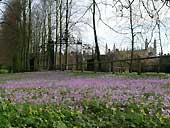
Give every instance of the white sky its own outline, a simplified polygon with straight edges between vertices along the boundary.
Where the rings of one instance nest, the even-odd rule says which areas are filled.
[[[102,54],[103,52],[104,54],[106,42],[111,51],[115,42],[117,48],[124,49],[131,48],[131,38],[129,26],[129,19],[120,17],[120,13],[119,15],[115,13],[115,9],[108,6],[99,5],[101,12],[103,20],[113,28],[119,32],[124,32],[130,34],[119,34],[113,31],[99,21],[97,21],[97,31],[101,52]],[[168,15],[168,13],[170,14],[170,9],[165,7],[165,8],[160,11],[160,18],[163,24],[161,24],[161,36],[163,47],[164,53],[170,53],[170,15]],[[89,43],[93,43],[94,45],[93,29],[88,26],[88,25],[85,26],[81,32],[81,35],[83,39],[84,42]],[[151,31],[152,30],[148,30],[147,34],[143,34],[143,39],[142,39],[140,35],[135,36],[135,47],[138,48],[144,48],[144,41],[142,40],[148,38],[149,41],[150,39],[150,35],[149,31]],[[150,25],[153,20],[150,19],[143,8],[141,7],[142,12],[143,14],[144,12],[143,17],[149,19],[146,21],[140,19],[138,22],[136,18],[134,21],[134,25],[135,27],[140,24],[144,27],[148,27],[148,25]],[[154,45],[153,44],[154,37],[157,41],[158,52],[160,52],[160,47],[158,37],[158,32],[155,31],[153,38],[153,39],[150,45]],[[85,16],[89,24],[92,25],[92,13],[89,11]],[[139,15],[138,11],[140,10],[136,9],[140,7],[133,7],[134,13]],[[129,16],[129,11],[125,9],[124,10],[124,16],[127,17]],[[141,31],[141,27],[137,28],[139,29],[135,29],[135,32]],[[104,0],[102,1],[106,1],[108,2],[113,0]],[[96,0],[97,2],[101,2],[101,0]],[[84,1],[82,5],[85,5]],[[158,3],[158,5],[163,5],[159,3]],[[169,36],[167,38],[166,34],[167,35]],[[86,1],[88,4],[88,0]]]

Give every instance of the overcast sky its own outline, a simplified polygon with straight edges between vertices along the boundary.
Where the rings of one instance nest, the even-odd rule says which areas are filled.
[[[111,50],[112,49],[115,42],[117,48],[124,49],[131,48],[131,38],[129,26],[129,22],[130,22],[128,18],[123,18],[125,17],[129,17],[129,10],[124,9],[123,12],[123,17],[121,17],[120,18],[121,13],[116,11],[116,9],[111,7],[109,6],[103,6],[102,4],[98,4],[102,15],[102,19],[109,25],[117,31],[118,32],[115,32],[99,21],[97,16],[97,31],[101,52],[104,54],[106,42]],[[163,24],[161,24],[161,36],[163,47],[164,53],[170,53],[170,12],[169,8],[166,7],[160,11],[160,19]],[[149,17],[145,10],[141,7],[140,6],[144,18],[148,19],[147,21],[145,20],[137,20],[140,18],[134,17],[134,27],[136,27],[135,32],[137,32],[142,31],[141,27],[137,27],[135,26],[141,25],[146,28],[153,24],[155,20],[150,18]],[[81,32],[82,37],[84,42],[90,43],[94,44],[93,29],[87,25],[85,25]],[[149,33],[149,29],[147,34],[142,34],[142,36],[138,33],[135,37],[135,47],[138,48],[144,48],[144,41],[147,37],[149,41],[151,36],[151,34]],[[158,32],[156,29],[155,31],[152,42],[151,42],[150,46],[154,44],[153,43],[154,37],[157,41],[158,52],[160,52],[160,48],[158,36]],[[92,13],[89,11],[86,15],[87,20],[90,25],[92,25]],[[139,11],[138,7],[134,6],[133,9],[134,14],[139,14],[138,11]],[[108,2],[112,3],[113,0],[102,0]],[[158,3],[158,8],[163,4]],[[100,0],[96,0],[98,3],[102,1]],[[90,1],[86,0],[87,3],[82,4],[86,4]],[[119,34],[121,33],[128,33],[126,34]]]

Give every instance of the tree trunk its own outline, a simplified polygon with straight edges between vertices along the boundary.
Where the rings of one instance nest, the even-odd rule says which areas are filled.
[[[66,49],[65,50],[65,68],[67,71],[68,68],[68,64],[67,66],[68,62],[68,35],[69,37],[68,32],[68,23],[69,25],[68,20],[69,6],[68,0],[66,2],[66,23],[65,36]]]
[[[29,0],[29,17],[28,30],[28,38],[27,51],[26,56],[27,54],[26,59],[27,59],[26,64],[26,68],[28,72],[30,70],[30,66],[29,62],[30,58],[30,48],[32,41],[32,35],[31,37],[32,32],[31,25],[32,27],[31,23],[32,25],[32,19],[31,18],[32,14],[31,16],[32,10],[32,6],[31,8],[32,4],[31,0]]]
[[[54,42],[52,40],[52,33],[51,18],[51,6],[52,6],[50,1],[49,5],[50,3],[49,8],[48,12],[49,10],[48,15],[48,51],[47,49],[48,57],[48,66],[49,70],[53,70],[54,68]]]
[[[95,17],[96,13],[95,15],[96,11],[96,4],[95,0],[93,0],[93,27],[94,33],[95,47],[95,58],[97,61],[98,65],[98,69],[100,72],[101,68],[100,57],[100,52],[98,44],[98,41],[96,29],[96,18]]]
[[[134,52],[134,35],[133,22],[132,8],[132,4],[129,2],[130,18],[130,22],[131,36],[131,40],[132,38],[131,42],[132,48],[131,52],[131,56],[130,67],[129,72],[132,73],[133,62]]]
[[[161,51],[160,55],[162,56],[163,54],[163,50],[161,37],[161,31],[160,24],[160,20],[159,19],[155,22],[157,22],[157,26],[159,31],[159,38]]]
[[[22,40],[23,38],[22,47],[22,54],[21,52],[22,56],[22,61],[21,59],[22,63],[22,70],[23,72],[26,68],[26,50],[27,46],[26,39],[26,0],[23,0],[23,27],[22,25],[23,29],[23,35]]]
[[[58,57],[58,16],[59,12],[58,14],[59,9],[58,11],[59,2],[60,1],[56,0],[56,40],[55,45],[56,43],[55,54],[55,67],[57,65]]]
[[[62,0],[60,2],[60,44],[59,57],[59,62],[60,70],[62,70],[62,50],[61,52],[62,48]]]

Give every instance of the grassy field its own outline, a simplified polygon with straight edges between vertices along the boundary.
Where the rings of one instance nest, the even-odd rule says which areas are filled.
[[[143,74],[140,76],[135,73],[131,74],[126,73],[122,74],[83,72],[85,73],[77,72],[55,72],[41,72],[29,73],[7,74],[0,74],[0,128],[67,128],[170,128],[170,78],[168,74],[159,74],[151,73]]]

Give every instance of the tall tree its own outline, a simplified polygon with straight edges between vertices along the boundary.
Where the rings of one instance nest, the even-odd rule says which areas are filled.
[[[134,35],[135,37],[134,33],[133,22],[133,14],[132,5],[134,1],[135,0],[129,1],[131,0],[128,0],[129,4],[129,8],[130,18],[130,23],[131,37],[131,47],[132,45],[131,50],[131,55],[130,68],[130,74],[132,71],[133,64],[134,52]]]
[[[42,50],[41,57],[42,55],[42,65],[44,69],[46,66],[46,41],[47,35],[46,37],[47,33],[46,25],[47,13],[46,15],[47,11],[47,1],[42,0],[41,2],[42,6],[42,11],[43,15],[42,19],[43,17],[42,23],[43,21],[42,25],[43,23],[42,30],[42,42],[41,46]]]
[[[164,6],[165,5],[169,6],[168,5],[168,2],[169,4],[168,0],[162,1],[160,1],[164,3],[159,7],[158,8],[157,6],[160,6],[157,4],[157,5],[156,7],[156,1],[157,2],[159,1],[150,0],[152,1],[146,1],[151,4],[151,5],[150,9],[146,4],[146,2],[145,4],[143,0],[142,2],[144,7],[150,17],[150,18],[155,20],[155,25],[153,29],[154,30],[155,30],[157,26],[158,31],[158,35],[160,46],[161,52],[160,50],[160,55],[163,55],[163,49],[161,35],[161,23],[160,16],[160,12]],[[163,22],[162,24],[164,25]]]
[[[26,32],[26,21],[27,23],[26,19],[27,21],[26,16],[26,8],[27,0],[22,0],[22,15],[23,19],[22,26],[22,34],[23,32],[22,39],[21,54],[21,70],[24,71],[26,67],[26,58],[27,60],[26,55],[26,49],[27,45],[26,41],[27,37]]]
[[[55,67],[57,64],[58,59],[57,61],[58,56],[58,43],[59,45],[58,39],[59,35],[58,37],[58,32],[59,22],[58,24],[59,20],[59,0],[56,0],[56,36],[55,34],[56,39],[55,46],[56,44],[55,53]]]
[[[13,0],[9,2],[4,13],[3,18],[3,24],[1,25],[0,50],[0,63],[5,65],[12,66],[13,64],[13,69],[16,71],[20,70],[19,69],[19,61],[18,57],[19,51],[18,49],[20,44],[20,32],[21,14],[21,5],[19,0]]]
[[[66,46],[65,51],[65,64],[66,68],[65,66],[66,70],[68,69],[68,64],[67,66],[68,62],[67,63],[68,60],[68,42],[69,36],[68,38],[69,34],[69,31],[68,33],[69,30],[68,31],[69,24],[68,20],[69,22],[68,17],[69,19],[69,0],[66,0],[66,21],[65,25],[66,23],[65,34],[65,42]]]
[[[97,60],[98,66],[98,70],[101,70],[100,56],[100,52],[99,48],[97,35],[96,26],[96,2],[97,1],[93,0],[93,29],[94,33],[95,47],[95,55],[96,55],[95,59]]]
[[[49,70],[53,70],[54,68],[54,41],[52,41],[52,9],[51,11],[52,5],[52,1],[51,0],[47,1],[49,2],[48,7],[49,5],[48,14],[48,44],[47,48],[48,58],[47,57],[48,61],[48,64]]]
[[[59,55],[59,62],[60,70],[62,70],[62,43],[63,36],[62,33],[63,35],[62,31],[63,33],[62,26],[62,21],[63,17],[62,12],[62,6],[63,8],[62,4],[63,4],[62,0],[60,0],[60,22],[59,20],[60,24],[60,42]]]
[[[26,67],[27,71],[30,70],[30,47],[32,43],[32,0],[29,0],[28,4],[29,3],[28,9],[29,7],[29,14],[28,29],[28,39],[26,52],[26,56],[27,60],[26,63]]]

